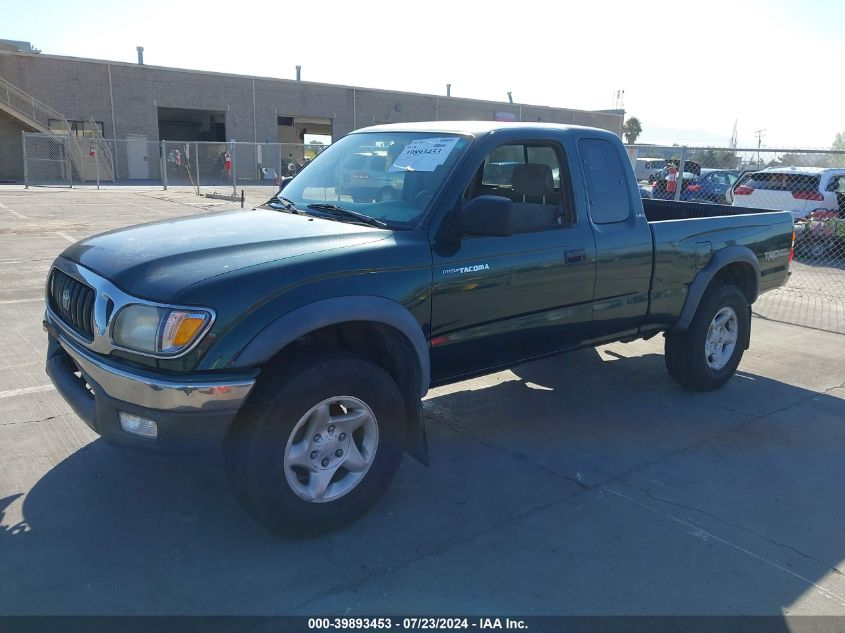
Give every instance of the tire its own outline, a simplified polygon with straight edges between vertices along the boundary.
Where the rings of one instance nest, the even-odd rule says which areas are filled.
[[[224,446],[227,469],[239,501],[257,519],[273,531],[298,536],[321,533],[349,524],[368,510],[387,489],[398,468],[405,445],[406,423],[405,405],[400,390],[391,376],[379,366],[364,358],[341,352],[308,357],[300,362],[289,362],[286,370],[273,374],[269,368],[233,424]],[[344,427],[346,418],[368,420],[359,427]],[[346,470],[343,465],[355,461],[355,469]],[[350,429],[348,435],[340,431],[344,428]],[[345,450],[343,458],[334,458]]]
[[[397,191],[393,187],[387,186],[381,189],[378,193],[376,197],[375,202],[381,202],[394,201],[399,200],[400,197]]]
[[[827,251],[827,245],[822,242],[816,242],[809,247],[809,255],[811,259],[821,259],[826,255]]]
[[[707,290],[688,329],[684,332],[666,334],[665,361],[668,372],[675,381],[684,387],[698,391],[710,391],[722,387],[734,374],[749,340],[750,332],[750,317],[746,298],[737,286],[717,283]],[[723,321],[726,332],[720,335],[718,326],[711,341],[717,348],[706,348],[711,324],[727,315],[727,321]],[[734,337],[732,349],[727,343],[720,348],[719,338],[726,341]],[[731,314],[736,324],[730,328]]]

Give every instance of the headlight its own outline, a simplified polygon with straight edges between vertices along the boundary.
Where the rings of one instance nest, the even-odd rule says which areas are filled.
[[[211,313],[201,310],[182,310],[146,305],[132,304],[120,310],[116,316],[112,328],[112,340],[115,345],[132,350],[154,355],[169,356],[175,355],[191,346],[206,330],[211,320]]]

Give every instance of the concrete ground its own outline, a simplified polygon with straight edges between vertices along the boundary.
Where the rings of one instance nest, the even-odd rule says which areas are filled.
[[[661,338],[579,352],[434,390],[425,401],[433,459],[430,469],[406,458],[387,496],[364,518],[345,530],[310,540],[289,540],[267,532],[238,506],[225,479],[219,457],[167,458],[113,449],[97,439],[58,396],[44,373],[45,335],[41,329],[43,283],[52,258],[72,241],[109,228],[233,206],[177,192],[26,191],[0,187],[0,584],[0,614],[446,614],[845,614],[845,505],[843,499],[845,428],[845,336],[755,317],[752,343],[735,378],[722,390],[704,395],[680,390],[664,372]]]

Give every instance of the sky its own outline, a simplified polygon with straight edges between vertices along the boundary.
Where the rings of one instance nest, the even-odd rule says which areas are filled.
[[[297,63],[305,80],[443,95],[449,82],[454,96],[506,101],[509,90],[516,102],[591,110],[614,108],[616,91],[623,90],[626,115],[639,117],[644,131],[637,142],[700,145],[727,145],[736,121],[740,146],[756,146],[755,130],[764,129],[762,147],[830,147],[836,133],[845,129],[845,0],[743,0],[670,3],[605,0],[535,0],[470,2],[433,0],[423,2],[310,0],[255,3],[209,0],[201,3],[157,0],[100,2],[87,0],[38,0],[37,9],[22,11],[20,0],[0,0],[0,38],[30,41],[45,53],[135,62],[137,45],[144,46],[146,64],[294,79]]]

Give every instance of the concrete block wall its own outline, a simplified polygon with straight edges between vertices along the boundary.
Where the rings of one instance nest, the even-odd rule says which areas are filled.
[[[22,131],[32,131],[25,128],[15,120],[7,116],[4,112],[0,112],[0,183],[4,180],[22,180],[24,176],[23,169],[23,156]]]
[[[39,54],[28,54],[0,50],[0,75],[71,119],[86,120],[92,116],[103,123],[105,137],[123,139],[130,135],[145,135],[150,142],[159,140],[158,107],[199,109],[226,112],[226,140],[273,142],[278,138],[277,116],[321,117],[332,120],[332,136],[337,138],[357,128],[380,123],[428,120],[494,120],[496,112],[512,112],[517,120],[568,123],[600,127],[621,134],[622,119],[620,115],[549,107],[514,104],[278,79],[244,76]],[[7,124],[0,124],[0,144],[7,145],[13,141],[20,145],[20,135]],[[15,178],[21,170],[14,170],[0,157],[0,178]]]

